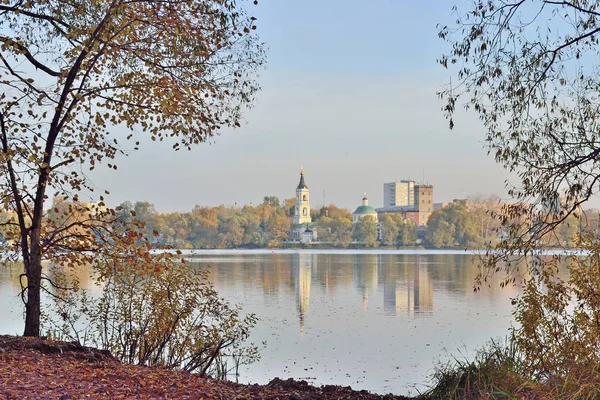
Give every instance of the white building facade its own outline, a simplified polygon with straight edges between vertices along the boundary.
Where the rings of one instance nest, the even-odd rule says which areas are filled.
[[[414,194],[415,182],[410,180],[395,181],[397,182],[384,183],[384,207],[403,206],[413,206],[415,203]]]

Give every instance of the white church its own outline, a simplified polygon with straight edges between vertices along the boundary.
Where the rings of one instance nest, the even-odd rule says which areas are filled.
[[[292,226],[291,228],[292,240],[307,243],[317,240],[317,232],[311,219],[310,213],[309,190],[305,182],[303,169],[301,166],[300,181],[296,189],[296,201]]]

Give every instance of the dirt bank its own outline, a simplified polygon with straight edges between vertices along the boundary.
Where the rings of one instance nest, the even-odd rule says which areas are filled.
[[[246,385],[220,381],[208,378],[201,378],[191,373],[171,371],[159,368],[136,366],[122,363],[107,352],[81,346],[74,343],[59,342],[36,338],[28,338],[0,335],[0,398],[9,399],[79,399],[83,398],[140,399],[290,399],[298,400],[327,399],[409,399],[408,397],[388,395],[383,396],[372,394],[366,391],[355,391],[348,387],[329,385],[317,387],[301,381],[274,379],[266,385]]]

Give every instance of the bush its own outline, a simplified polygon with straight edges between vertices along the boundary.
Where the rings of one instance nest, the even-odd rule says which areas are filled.
[[[184,370],[223,378],[228,374],[226,359],[231,358],[234,362],[232,368],[259,359],[257,346],[244,344],[257,320],[253,314],[241,318],[239,307],[231,307],[224,299],[220,298],[208,280],[205,271],[191,266],[170,253],[151,254],[149,248],[137,239],[129,241],[127,246],[119,247],[119,252],[97,258],[93,265],[93,273],[96,284],[102,287],[101,296],[94,298],[75,284],[71,284],[71,289],[62,289],[56,292],[54,316],[48,320],[55,336],[108,350],[124,362]],[[60,274],[55,272],[55,281]]]
[[[518,327],[513,330],[514,340],[523,355],[524,363],[524,372],[539,382],[544,383],[545,387],[561,397],[580,398],[595,397],[600,391],[600,305],[600,249],[595,241],[591,241],[595,244],[586,246],[587,255],[567,257],[566,276],[561,276],[558,272],[559,259],[538,260],[538,272],[527,282],[523,295],[516,303],[514,314]]]

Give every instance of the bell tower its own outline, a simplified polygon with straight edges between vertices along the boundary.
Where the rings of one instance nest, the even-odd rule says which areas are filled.
[[[309,197],[309,190],[306,184],[304,179],[304,175],[303,166],[301,166],[301,170],[300,179],[299,183],[296,189],[296,203],[295,205],[293,223],[296,224],[305,224],[311,222],[310,210]]]

